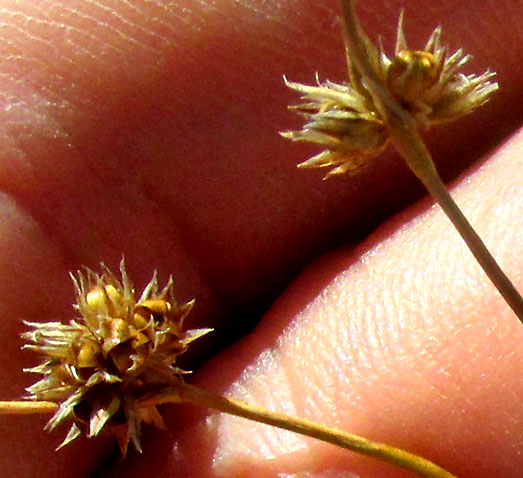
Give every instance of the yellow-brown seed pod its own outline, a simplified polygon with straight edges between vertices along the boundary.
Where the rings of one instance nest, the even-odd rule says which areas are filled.
[[[127,451],[128,441],[132,441],[136,449],[140,450],[140,427],[142,422],[152,422],[162,427],[161,418],[155,406],[145,405],[142,399],[166,389],[179,386],[185,371],[176,366],[177,357],[186,351],[190,343],[210,331],[210,329],[183,330],[183,321],[192,307],[192,302],[180,305],[174,299],[172,278],[161,292],[155,274],[138,301],[122,261],[120,282],[106,267],[101,275],[88,270],[86,274],[80,272],[73,278],[77,291],[77,303],[75,307],[80,316],[68,323],[27,323],[33,330],[22,335],[33,344],[24,346],[41,354],[44,359],[42,364],[26,371],[43,374],[43,378],[28,388],[28,399],[52,401],[60,405],[46,427],[51,430],[64,421],[73,421],[69,432],[61,446],[65,445],[84,432],[90,437],[99,434],[104,428],[116,434],[123,454]]]
[[[425,91],[434,85],[438,80],[443,64],[437,62],[435,56],[430,52],[419,50],[401,50],[393,59],[387,71],[387,83],[393,94],[401,104],[406,105],[415,100]]]
[[[423,49],[412,49],[408,47],[403,31],[403,13],[398,23],[395,51],[392,58],[387,57],[381,45],[377,49],[367,37],[365,43],[367,58],[377,77],[412,118],[417,126],[427,128],[435,124],[451,121],[469,113],[486,102],[490,94],[498,88],[497,83],[489,80],[495,75],[488,71],[480,75],[465,75],[459,71],[471,57],[459,50],[449,55],[447,49],[440,44],[441,28],[435,28]],[[306,122],[301,130],[283,132],[281,136],[296,141],[303,141],[323,146],[324,150],[297,166],[307,168],[332,168],[325,178],[344,173],[355,174],[373,158],[382,152],[389,142],[389,132],[378,109],[349,54],[348,59],[349,82],[337,83],[326,81],[321,84],[317,77],[317,85],[311,86],[284,80],[287,86],[301,95],[303,103],[289,107],[306,117]]]

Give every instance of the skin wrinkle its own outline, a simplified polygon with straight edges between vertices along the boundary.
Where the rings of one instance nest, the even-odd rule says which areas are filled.
[[[40,66],[43,71],[49,70],[51,63],[42,60],[30,54],[31,49],[26,45],[18,47],[16,41],[6,41],[2,41],[5,50],[19,50],[21,54],[17,55],[8,54],[3,56],[4,60],[3,62],[4,67],[8,67],[12,70],[11,75],[16,75],[14,79],[22,78],[21,81],[28,82],[28,76],[23,73],[30,71],[38,72]],[[36,43],[52,50],[54,54],[49,56],[53,58],[62,58],[62,56],[52,43],[42,41],[39,37],[33,37]],[[7,27],[3,30],[9,29],[11,34],[6,37],[14,37],[16,32],[26,36],[25,29],[14,27],[10,22],[0,23],[0,25]],[[54,70],[53,76],[63,81],[64,76]],[[87,70],[83,70],[83,74],[87,74]],[[73,62],[69,60],[70,65]]]
[[[74,50],[81,53],[82,56],[89,58],[92,60],[96,60],[105,54],[107,50],[114,53],[119,54],[123,56],[125,52],[125,48],[119,48],[115,45],[107,42],[100,42],[96,35],[87,33],[87,31],[83,29],[79,29],[69,26],[65,28],[65,33],[66,43]],[[89,45],[89,48],[86,47],[82,45]],[[128,67],[131,63],[126,63]],[[99,47],[95,46],[98,42]]]
[[[35,175],[31,167],[30,155],[34,150],[33,144],[36,140],[53,147],[58,143],[67,150],[72,138],[62,128],[57,115],[69,112],[71,107],[65,102],[58,103],[47,99],[38,93],[27,89],[24,84],[16,84],[1,95],[4,104],[0,110],[3,151],[2,177],[3,189],[9,190],[12,177],[19,175],[24,177],[23,185],[37,188],[40,180],[44,179],[44,175]]]
[[[78,15],[81,28],[70,27],[69,31],[78,32],[91,40],[91,43],[96,43],[98,39],[95,33],[91,34],[90,31],[95,31],[98,29],[103,29],[104,33],[109,32],[113,33],[114,41],[121,38],[125,43],[125,47],[118,47],[107,42],[104,42],[104,48],[109,48],[121,54],[125,53],[128,46],[127,42],[131,42],[134,46],[138,46],[149,52],[154,53],[156,49],[149,46],[147,43],[139,42],[135,35],[131,35],[124,30],[129,29],[135,34],[136,31],[148,36],[152,36],[158,39],[165,45],[169,45],[169,40],[165,37],[157,34],[152,30],[148,30],[143,28],[139,28],[137,22],[127,21],[122,15],[118,15],[115,11],[109,8],[104,8],[102,4],[96,2],[96,5],[111,15],[111,20],[113,23],[115,18],[122,24],[122,28],[113,27],[110,23],[101,20],[94,16],[88,15],[77,10],[65,8],[65,10]],[[99,54],[98,50],[94,48],[94,53],[90,54],[95,59]],[[95,28],[86,24],[85,20],[91,20]],[[79,45],[72,42],[75,47]]]
[[[28,56],[28,51],[24,51],[24,47],[18,47],[15,41],[11,41],[2,41],[5,50],[11,51],[13,50],[21,52],[15,55],[11,54],[4,57],[4,65],[8,60],[16,66],[27,63],[29,68],[38,71],[39,67],[47,68],[49,64],[37,58]],[[36,36],[28,36],[24,28],[14,26],[10,23],[0,23],[0,27],[5,25],[13,36],[18,33],[31,40],[42,48],[50,48],[55,55],[59,55],[58,50],[51,44]]]
[[[228,393],[245,401],[255,403],[254,397],[258,398],[265,397],[264,401],[269,409],[280,410],[290,414],[296,415],[295,401],[289,394],[289,371],[287,367],[278,367],[275,373],[271,373],[271,380],[273,387],[279,390],[278,395],[272,394],[265,380],[255,383],[249,380],[249,387],[245,388],[240,379]],[[252,427],[249,432],[260,437],[260,443],[258,451],[268,458],[276,456],[284,450],[288,453],[293,453],[304,448],[303,442],[295,434],[281,430],[274,431],[268,426],[252,422]],[[271,350],[267,350],[262,353],[254,366],[257,374],[261,372],[276,363],[275,352]],[[223,425],[216,415],[212,420],[212,425],[217,429],[218,439],[227,440],[228,427],[242,422],[240,418],[231,417],[232,421]],[[222,458],[218,456],[215,460],[215,467],[219,469],[228,467],[227,457]],[[236,443],[240,456],[242,452],[241,443]],[[244,375],[248,376],[250,372],[246,371]],[[246,448],[245,453],[251,451]]]
[[[99,61],[99,55],[95,54],[101,50],[96,45],[103,45],[103,48],[115,48],[121,52],[120,56],[121,60],[125,60],[125,57],[128,56],[132,49],[136,50],[138,48],[144,52],[139,54],[142,56],[147,55],[150,62],[159,56],[156,52],[157,45],[155,46],[150,45],[151,39],[144,41],[144,38],[134,38],[136,34],[129,35],[122,30],[114,29],[112,34],[107,35],[107,32],[111,33],[107,22],[100,21],[96,22],[100,31],[103,32],[103,43],[100,43],[95,31],[93,34],[86,30],[85,25],[82,27],[83,20],[73,17],[70,14],[64,18],[68,21],[77,21],[79,28],[75,27],[74,23],[69,25],[65,23],[51,22],[47,18],[40,21],[48,28],[53,25],[62,25],[62,28],[67,27],[70,32],[81,31],[83,35],[87,35],[91,39],[86,42],[85,39],[73,45],[73,49],[66,52],[66,55],[52,55],[53,62],[45,66],[55,67],[57,66],[56,58],[60,62],[65,61],[66,68],[70,68],[70,61],[74,58],[70,55],[76,50],[74,65],[75,69],[82,74],[82,67],[80,65],[82,62],[82,56],[78,57],[78,51],[82,50]],[[94,71],[90,66],[88,69],[83,69],[84,75],[80,75],[92,79]],[[28,50],[27,45],[23,49],[26,59]],[[157,34],[153,31],[149,30],[149,37]],[[129,48],[129,43],[131,39],[134,44],[133,48]],[[148,31],[143,28],[138,28],[139,31]],[[71,12],[77,12],[77,10],[67,9]],[[96,47],[92,47],[93,40]],[[106,68],[105,73],[111,70]],[[126,42],[124,47],[122,42]],[[122,47],[117,46],[122,43]],[[113,20],[112,14],[110,20]],[[142,62],[142,68],[145,63]],[[103,78],[99,76],[99,80]],[[153,54],[151,59],[151,52]]]
[[[128,41],[152,51],[153,49],[127,33],[129,31],[138,32],[160,39],[162,43],[168,44],[169,40],[164,36],[158,33],[153,29],[149,29],[141,26],[140,21],[145,20],[149,21],[153,18],[156,22],[161,17],[156,14],[152,17],[146,9],[141,9],[131,2],[118,2],[118,4],[126,7],[128,11],[126,12],[131,19],[126,18],[125,14],[119,13],[124,9],[111,6],[107,6],[102,2],[86,0],[82,6],[84,10],[70,8],[64,3],[57,5],[56,2],[50,2],[48,11],[50,17],[54,10],[65,11],[75,14],[81,19],[87,19],[92,20],[94,24],[102,26],[104,30],[109,30]],[[147,2],[153,6],[161,13],[169,13],[169,9],[160,2]],[[159,25],[166,29],[171,33],[175,33],[175,29],[167,22],[160,21]],[[85,12],[85,4],[92,7],[92,13]],[[100,20],[100,11],[109,21]],[[113,27],[117,22],[120,26],[120,28]]]
[[[361,376],[362,377],[367,376],[370,372],[369,367],[363,368],[361,364],[362,360],[358,356],[357,350],[367,350],[363,347],[358,349],[349,338],[355,334],[353,325],[340,330],[338,334],[340,340],[336,347],[334,347],[332,361],[339,364],[336,371],[339,377],[336,381],[339,391],[334,388],[339,398],[339,403],[350,402],[360,409],[364,406],[365,397],[351,386],[343,386],[344,383],[347,384],[351,383],[351,378],[347,377],[343,365],[344,363],[347,368],[352,365],[355,377]],[[338,417],[338,426],[340,426]]]
[[[339,405],[344,402],[346,379],[341,362],[337,362],[335,358],[339,357],[337,351],[340,347],[335,343],[333,349],[329,351],[323,344],[318,343],[316,355],[319,363],[329,364],[329,366],[318,367],[317,374],[320,379],[325,377],[325,380],[318,380],[316,384],[311,381],[315,394],[308,396],[307,401],[308,416],[313,416],[316,404],[321,401],[323,409],[321,419],[322,423],[329,423],[335,426],[339,426]]]
[[[285,357],[282,357],[281,366],[286,372],[291,390],[292,401],[297,414],[304,417],[313,416],[317,415],[316,408],[316,404],[321,403],[323,411],[317,419],[323,423],[336,423],[336,414],[331,414],[335,411],[330,398],[328,394],[325,393],[321,390],[329,388],[329,381],[332,385],[332,380],[327,377],[327,371],[321,366],[314,370],[309,372],[311,362],[323,363],[319,360],[321,353],[322,345],[319,335],[308,335],[294,340],[293,345],[303,350],[305,359],[296,361],[287,361]],[[305,395],[300,392],[300,383],[310,392]],[[323,381],[317,381],[317,376],[325,377]]]

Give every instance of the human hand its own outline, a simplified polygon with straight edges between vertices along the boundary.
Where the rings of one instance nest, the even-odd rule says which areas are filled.
[[[234,396],[419,452],[463,477],[518,476],[521,465],[520,403],[521,327],[471,259],[444,216],[426,202],[389,221],[361,245],[349,247],[422,193],[419,186],[392,150],[377,159],[358,176],[321,181],[321,171],[296,171],[294,165],[311,155],[311,148],[283,142],[276,133],[298,125],[284,107],[295,100],[280,78],[311,82],[316,69],[324,79],[343,80],[345,71],[337,3],[300,2],[195,4],[84,2],[3,2],[2,17],[3,146],[1,211],[4,227],[2,246],[3,398],[16,398],[32,379],[19,370],[34,363],[28,353],[19,352],[21,320],[70,319],[73,290],[65,273],[84,264],[94,268],[102,260],[114,269],[123,253],[138,288],[145,284],[154,268],[176,277],[179,299],[198,298],[192,324],[216,326],[215,340],[222,344],[248,330],[254,318],[278,295],[283,294],[252,335],[213,360],[197,377],[198,384],[217,391],[231,390]],[[298,471],[347,470],[366,476],[402,476],[406,474],[363,457],[234,419],[215,417],[208,427],[202,417],[209,412],[174,406],[168,410],[173,438],[159,432],[149,433],[142,456],[130,456],[111,476],[156,471],[156,476],[270,476]],[[523,74],[517,63],[521,52],[514,6],[445,2],[418,2],[405,12],[408,43],[423,45],[436,23],[444,24],[444,42],[474,54],[471,71],[497,70],[501,89],[487,106],[451,127],[431,131],[426,139],[440,169],[447,177],[480,160],[485,152],[508,137],[520,122],[518,96]],[[479,173],[468,173],[455,196],[512,278],[521,281],[521,175],[516,152],[523,138],[516,133]],[[8,476],[83,476],[96,467],[112,442],[81,441],[55,454],[53,450],[63,437],[42,432],[45,419],[5,416],[0,422],[4,439],[0,469]],[[391,47],[400,4],[379,8],[370,1],[360,5],[364,23]],[[337,245],[342,248],[318,261],[287,290],[287,284],[303,267]]]

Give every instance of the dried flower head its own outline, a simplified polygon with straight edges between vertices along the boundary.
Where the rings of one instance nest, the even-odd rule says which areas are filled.
[[[471,58],[460,49],[450,55],[440,42],[441,26],[434,30],[423,50],[408,49],[403,30],[403,11],[399,19],[394,57],[389,59],[380,44],[378,49],[364,36],[366,54],[380,81],[386,86],[397,101],[414,119],[417,124],[426,128],[438,123],[448,122],[467,114],[486,102],[489,95],[498,88],[497,83],[489,81],[496,73],[488,71],[480,75],[468,75],[458,72]],[[348,56],[349,84],[338,84],[328,81],[322,83],[317,79],[317,86],[309,86],[285,80],[287,86],[301,94],[306,103],[291,107],[306,116],[307,122],[302,130],[281,133],[284,137],[297,141],[306,141],[326,146],[326,150],[297,166],[311,168],[335,166],[326,177],[347,172],[354,173],[371,158],[383,151],[389,138],[387,129],[361,76]]]
[[[58,404],[57,411],[45,427],[51,430],[64,421],[72,421],[72,425],[60,448],[76,438],[84,431],[88,437],[96,436],[105,428],[116,434],[122,453],[126,455],[129,439],[140,452],[140,428],[143,421],[164,428],[162,419],[155,405],[145,405],[143,399],[180,384],[186,371],[175,366],[178,356],[186,351],[189,344],[212,329],[183,330],[183,322],[193,306],[193,301],[179,306],[174,297],[172,277],[163,290],[159,292],[156,272],[138,300],[122,261],[120,266],[121,282],[105,267],[102,276],[89,271],[72,276],[76,289],[78,318],[65,325],[59,322],[39,323],[25,323],[33,329],[22,336],[33,344],[23,346],[44,355],[43,364],[25,371],[42,374],[44,378],[27,388],[28,399],[51,401]]]

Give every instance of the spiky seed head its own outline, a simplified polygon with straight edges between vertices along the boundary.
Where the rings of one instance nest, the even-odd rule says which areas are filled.
[[[460,50],[448,55],[446,47],[441,46],[441,27],[436,27],[422,51],[408,48],[403,29],[403,11],[400,15],[394,57],[388,58],[381,45],[377,49],[367,37],[363,38],[367,56],[378,77],[404,109],[410,113],[419,126],[427,128],[435,124],[452,121],[471,112],[486,102],[490,94],[499,88],[497,83],[491,80],[495,73],[488,71],[480,75],[464,75],[458,71],[472,58]],[[304,162],[300,163],[299,167],[313,168],[334,167],[325,177],[346,173],[353,174],[386,148],[389,137],[386,127],[361,77],[348,55],[349,83],[339,84],[328,81],[322,83],[317,79],[317,86],[309,86],[284,80],[287,86],[300,94],[305,103],[290,108],[306,116],[307,122],[301,130],[281,133],[287,139],[310,142],[324,146],[326,150]]]
[[[176,365],[177,358],[186,351],[191,342],[212,330],[208,329],[183,330],[183,322],[193,306],[193,301],[179,305],[174,298],[172,277],[163,289],[159,290],[156,272],[138,299],[135,292],[122,261],[120,267],[121,281],[105,266],[100,276],[89,269],[72,277],[76,288],[78,317],[67,324],[56,322],[39,323],[25,322],[32,330],[23,334],[23,338],[32,343],[23,346],[44,356],[41,364],[25,371],[44,375],[41,379],[27,389],[28,399],[51,401],[58,404],[58,409],[45,428],[52,430],[63,422],[73,422],[60,448],[84,433],[89,437],[95,436],[105,429],[115,434],[123,455],[127,452],[129,440],[141,452],[140,429],[142,423],[150,423],[160,428],[165,428],[156,406],[146,405],[143,400],[166,389],[179,386],[186,372]]]

